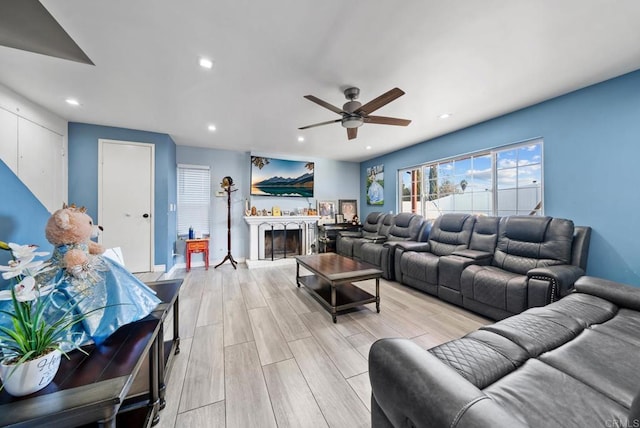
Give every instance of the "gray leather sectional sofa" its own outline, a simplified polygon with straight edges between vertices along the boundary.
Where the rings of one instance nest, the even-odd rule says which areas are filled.
[[[395,280],[490,318],[497,320],[552,302],[569,293],[577,279],[585,274],[591,231],[591,227],[575,226],[571,220],[538,216],[521,216],[489,217],[458,213],[443,214],[434,221],[425,221],[422,216],[408,213],[393,215],[374,212],[367,215],[361,232],[339,232],[336,246],[338,254],[372,263],[382,269],[384,279]]]
[[[459,428],[640,427],[640,372],[638,362],[640,351],[640,288],[583,275],[576,283],[574,291],[558,301],[542,307],[534,308],[482,328],[463,337],[426,350],[407,339],[381,339],[372,345],[369,356],[369,373],[372,389],[372,428],[404,427],[455,427]]]

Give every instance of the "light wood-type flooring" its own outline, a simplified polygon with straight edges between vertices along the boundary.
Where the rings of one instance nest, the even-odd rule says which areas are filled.
[[[241,263],[236,271],[228,263],[216,269],[193,268],[188,274],[183,271],[175,276],[184,278],[180,296],[180,322],[181,352],[174,358],[167,384],[166,407],[160,414],[159,428],[188,427],[218,427],[237,428],[260,427],[332,427],[349,428],[370,426],[370,389],[367,360],[369,348],[376,339],[388,337],[406,337],[425,348],[459,337],[490,321],[396,282],[381,280],[381,314],[376,313],[373,303],[338,317],[338,323],[333,325],[330,315],[306,290],[295,286],[295,266],[248,269]],[[356,283],[374,294],[375,280]],[[151,274],[144,274],[142,280],[159,279]]]

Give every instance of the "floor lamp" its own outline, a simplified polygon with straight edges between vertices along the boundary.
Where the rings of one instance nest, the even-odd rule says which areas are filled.
[[[222,265],[225,261],[229,260],[232,265],[234,269],[237,269],[236,265],[237,263],[234,259],[231,253],[231,193],[238,189],[232,189],[233,185],[233,181],[231,177],[227,176],[222,179],[221,186],[227,194],[227,227],[228,231],[227,238],[227,254],[221,262],[214,267],[214,269]]]

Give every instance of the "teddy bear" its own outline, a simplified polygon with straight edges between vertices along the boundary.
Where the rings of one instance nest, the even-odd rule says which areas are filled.
[[[91,217],[87,214],[85,208],[72,205],[63,204],[63,208],[54,212],[47,222],[45,233],[47,240],[57,248],[67,247],[59,265],[75,277],[85,277],[90,256],[104,253],[104,247],[90,239],[96,237],[98,232],[103,230],[101,226],[94,225]]]
[[[55,247],[49,263],[51,267],[37,276],[37,282],[46,287],[54,287],[51,296],[55,303],[54,307],[61,308],[70,300],[74,306],[74,310],[87,316],[75,327],[64,342],[62,349],[72,349],[71,345],[82,345],[91,340],[98,345],[122,325],[142,319],[154,310],[160,302],[155,292],[122,265],[101,255],[105,249],[90,239],[103,229],[95,224],[84,208],[66,204],[50,216],[45,228],[45,237]]]

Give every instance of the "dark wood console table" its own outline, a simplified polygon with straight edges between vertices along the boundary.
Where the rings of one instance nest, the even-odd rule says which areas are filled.
[[[90,345],[83,348],[89,355],[76,351],[69,352],[69,360],[63,358],[57,374],[53,382],[41,391],[24,397],[13,397],[4,391],[0,392],[0,426],[63,428],[82,426],[114,427],[118,425],[129,427],[147,427],[157,423],[164,398],[164,378],[171,361],[171,356],[179,352],[179,316],[178,295],[182,279],[147,283],[157,293],[162,302],[150,315],[139,321],[123,326],[115,332],[100,346]],[[173,308],[173,339],[163,343],[164,319]]]
[[[326,224],[318,225],[318,231],[319,251],[320,253],[331,252],[336,252],[336,243],[338,232],[347,231],[360,232],[362,225],[354,225],[351,223],[335,223],[333,224]]]

